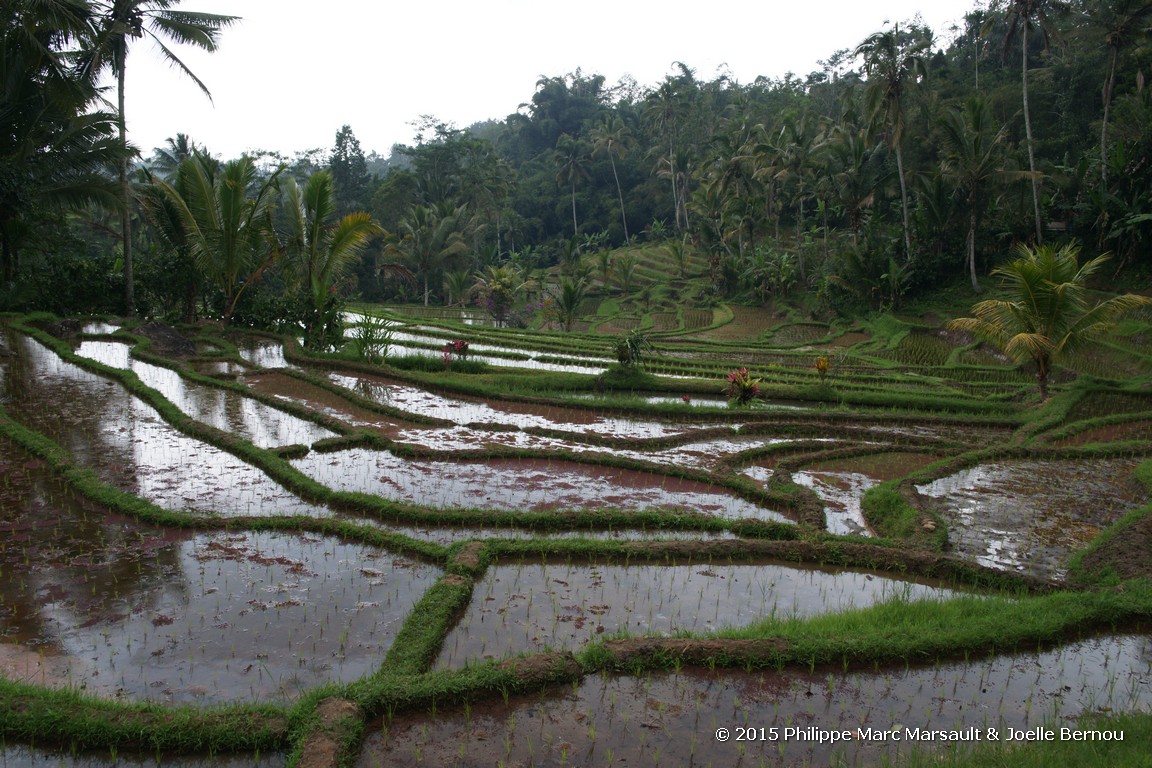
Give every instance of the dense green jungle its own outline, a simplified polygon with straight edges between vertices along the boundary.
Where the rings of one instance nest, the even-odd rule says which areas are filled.
[[[945,34],[914,21],[885,25],[804,77],[702,80],[686,62],[652,86],[582,72],[543,76],[521,110],[465,129],[425,116],[415,142],[365,154],[349,125],[339,127],[332,150],[264,151],[224,160],[181,132],[150,152],[132,145],[122,87],[134,42],[146,37],[172,43],[173,77],[196,76],[176,56],[181,45],[211,50],[240,18],[183,10],[177,0],[13,0],[0,14],[0,766],[738,765],[1147,766],[1152,749],[1152,109],[1152,0],[992,0]]]

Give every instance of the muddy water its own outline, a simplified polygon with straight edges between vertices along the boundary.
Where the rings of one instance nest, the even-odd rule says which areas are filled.
[[[295,698],[304,690],[330,682],[351,682],[378,667],[412,605],[439,575],[439,570],[369,547],[339,543],[331,539],[278,533],[162,534],[121,524],[122,534],[138,541],[113,560],[107,553],[111,544],[87,555],[58,555],[53,563],[40,563],[21,572],[19,582],[6,585],[6,604],[28,605],[31,613],[0,645],[12,671],[21,661],[34,682],[55,687],[69,686],[103,697],[168,701],[220,701]]]
[[[824,502],[828,531],[835,534],[871,535],[861,509],[861,499],[865,491],[880,482],[901,478],[939,458],[935,455],[889,452],[859,457],[814,463],[804,469],[792,473],[793,483],[812,489]]]
[[[334,437],[334,433],[320,426],[229,390],[198,384],[184,379],[174,370],[132,359],[127,345],[114,342],[83,341],[76,353],[112,367],[132,370],[144,384],[158,391],[184,413],[195,419],[224,431],[239,434],[259,447],[266,448],[297,444],[310,445],[319,440]]]
[[[918,487],[921,492],[938,500],[938,509],[948,522],[950,541],[957,552],[987,566],[1062,578],[1070,556],[1123,514],[1145,502],[1147,495],[1131,475],[1138,461],[1134,459],[1085,459],[1043,461],[1025,460],[981,465]]]
[[[977,730],[982,740],[1006,738],[1006,728],[1077,727],[1070,718],[1102,711],[1120,712],[1152,709],[1152,635],[1126,635],[1076,642],[1056,650],[918,668],[862,673],[654,673],[643,677],[592,675],[576,687],[562,686],[549,693],[473,705],[467,711],[455,710],[399,716],[370,730],[357,764],[361,768],[384,766],[601,765],[793,766],[798,764],[867,766],[918,746],[923,752],[943,751],[948,745],[908,741],[906,729]],[[816,743],[811,730],[899,730],[901,742],[879,740],[875,732],[834,746]],[[778,740],[759,740],[759,728],[796,729]],[[738,727],[753,728],[754,741],[736,741]],[[717,728],[729,728],[729,739],[721,743],[715,736]]]
[[[869,605],[888,598],[929,599],[946,597],[954,593],[935,583],[905,581],[853,571],[788,566],[779,564],[705,564],[619,566],[615,565],[525,564],[491,566],[476,587],[471,604],[457,626],[447,635],[437,667],[456,667],[475,661],[549,649],[577,649],[592,639],[622,631],[632,635],[710,632],[772,616],[799,617]]]
[[[78,464],[92,469],[102,480],[167,509],[226,515],[257,515],[292,514],[331,516],[328,508],[307,503],[268,478],[262,471],[227,453],[182,434],[163,421],[155,410],[128,394],[121,386],[61,360],[56,354],[29,338],[19,336],[12,347],[19,355],[11,360],[4,384],[5,408],[13,418],[43,433],[67,448]]]
[[[105,754],[97,753],[74,754],[68,751],[58,751],[20,746],[0,746],[0,768],[159,768],[163,766],[167,768],[279,768],[287,764],[285,755],[217,755],[205,756],[141,755],[118,752]]]
[[[503,459],[479,462],[406,460],[385,451],[355,448],[335,453],[311,454],[291,462],[302,472],[333,489],[374,494],[392,500],[441,507],[469,507],[508,510],[595,509],[637,509],[656,508],[699,512],[729,519],[749,518],[787,522],[783,514],[759,506],[706,484],[642,472],[562,461]]]

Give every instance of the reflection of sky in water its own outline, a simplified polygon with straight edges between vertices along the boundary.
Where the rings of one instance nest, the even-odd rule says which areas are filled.
[[[934,599],[950,597],[954,592],[932,585],[857,572],[770,564],[620,565],[540,565],[527,563],[491,566],[475,587],[473,599],[458,625],[446,637],[438,667],[455,667],[487,657],[502,658],[520,653],[559,649],[575,650],[593,638],[622,631],[632,635],[712,632],[770,617],[800,617],[864,607],[886,599]]]
[[[61,441],[80,465],[94,469],[104,480],[167,509],[238,515],[308,514],[321,517],[331,515],[331,510],[304,502],[270,479],[259,469],[219,449],[182,434],[162,420],[156,410],[128,394],[121,386],[66,362],[35,341],[25,338],[21,346],[24,396],[10,405],[15,417]]]
[[[949,538],[956,550],[986,566],[1030,572],[1040,575],[1062,576],[1070,554],[1096,536],[1104,528],[1143,500],[1132,487],[1131,476],[1137,461],[1128,459],[1084,459],[1080,460],[1022,460],[976,466],[917,487],[921,493],[940,500],[940,510],[950,525]]]
[[[831,472],[797,471],[792,473],[793,482],[798,485],[810,488],[821,498],[825,505],[825,514],[828,532],[835,534],[847,534],[870,535],[861,508],[861,498],[865,491],[877,484],[876,480],[861,473],[849,472]]]
[[[370,493],[397,501],[441,507],[469,507],[509,510],[580,509],[617,508],[635,510],[653,507],[697,511],[728,519],[750,518],[788,522],[784,516],[724,492],[709,490],[707,485],[659,475],[558,461],[501,459],[478,462],[417,461],[404,459],[384,451],[355,448],[335,453],[312,454],[292,462],[301,471],[335,490]]]
[[[329,378],[333,383],[376,401],[414,414],[448,420],[458,424],[484,423],[509,425],[522,429],[533,427],[629,438],[650,438],[681,434],[695,430],[728,425],[720,424],[704,424],[684,425],[624,418],[598,416],[589,411],[550,408],[559,418],[501,408],[499,404],[493,404],[449,398],[419,388],[350,375],[332,373]]]
[[[853,739],[833,745],[811,738],[735,741],[735,727],[843,730],[937,729],[950,730],[998,728],[1002,743],[1007,729],[1081,727],[1073,718],[1101,711],[1148,711],[1152,706],[1152,640],[1147,634],[1083,640],[1051,651],[937,664],[929,668],[901,667],[845,674],[836,670],[812,673],[685,670],[636,676],[591,675],[576,684],[493,702],[474,703],[466,709],[440,709],[432,719],[423,711],[391,719],[387,733],[377,726],[367,734],[358,766],[409,765],[420,759],[431,765],[453,764],[462,752],[476,765],[607,765],[609,753],[619,765],[682,764],[677,756],[692,755],[692,765],[879,765],[916,745],[926,752],[949,745]],[[723,743],[712,737],[717,727],[729,728],[733,739]],[[491,738],[507,732],[518,735],[513,739]]]
[[[84,341],[77,350],[77,354],[113,367],[132,370],[145,385],[157,390],[180,410],[195,419],[224,431],[238,433],[259,447],[268,448],[294,444],[310,444],[319,440],[335,436],[332,432],[311,422],[283,412],[265,404],[231,391],[187,381],[174,370],[132,359],[127,345],[114,342]]]
[[[149,572],[134,591],[114,603],[80,608],[61,591],[41,608],[45,623],[52,626],[74,683],[99,696],[170,701],[216,701],[294,698],[306,689],[330,682],[349,682],[370,673],[379,664],[411,607],[441,571],[368,546],[342,543],[325,537],[267,533],[207,533],[173,545],[176,557],[140,563]],[[75,588],[85,591],[87,578]]]

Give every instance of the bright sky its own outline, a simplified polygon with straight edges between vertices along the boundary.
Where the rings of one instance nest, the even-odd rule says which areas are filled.
[[[643,88],[657,84],[682,60],[703,80],[713,79],[723,67],[741,84],[762,75],[775,79],[790,71],[803,78],[838,49],[850,49],[888,22],[904,22],[918,15],[942,38],[977,5],[977,0],[920,0],[788,2],[781,0],[718,0],[691,4],[677,0],[585,0],[577,4],[518,0],[434,0],[430,3],[381,3],[352,0],[184,0],[181,10],[240,15],[242,20],[224,31],[216,54],[178,46],[177,53],[211,90],[212,102],[187,77],[163,63],[150,40],[139,40],[127,59],[127,112],[129,136],[145,156],[181,131],[225,160],[252,149],[277,150],[286,154],[318,147],[330,149],[341,125],[350,124],[364,151],[388,154],[393,143],[413,143],[413,122],[426,113],[461,127],[489,118],[502,119],[530,99],[540,76],[560,76],[581,68],[585,74],[603,74],[610,86],[628,74]]]

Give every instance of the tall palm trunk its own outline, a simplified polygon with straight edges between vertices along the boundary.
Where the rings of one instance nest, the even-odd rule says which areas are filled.
[[[135,314],[133,264],[130,197],[131,193],[128,177],[128,165],[125,108],[125,82],[126,44],[119,44],[116,52],[118,75],[117,80],[118,102],[118,121],[120,144],[123,151],[119,165],[119,182],[123,208],[121,212],[121,226],[125,314],[131,316]]]
[[[578,226],[576,202],[575,183],[575,178],[572,179],[571,186],[571,202],[573,222],[573,229],[574,237],[578,237]]]
[[[896,142],[895,150],[897,162],[901,194],[903,230],[905,249],[905,259],[911,259],[912,255],[910,236],[910,219],[907,190],[902,155],[902,151],[900,142]]]
[[[618,198],[620,203],[623,229],[625,237],[625,241],[629,241],[629,236],[626,219],[624,201],[622,194],[622,190],[611,150],[608,151],[609,157],[618,193]]]
[[[1039,202],[1038,180],[1036,176],[1034,146],[1030,115],[1028,92],[1028,63],[1027,59],[1028,37],[1028,25],[1026,21],[1021,35],[1022,43],[1022,94],[1023,108],[1032,192],[1034,208],[1034,216],[1036,243],[1042,245],[1042,235]]]
[[[967,239],[967,258],[971,283],[974,293],[980,294],[982,289],[978,282],[975,265],[975,243],[977,223],[977,218],[974,205],[970,197],[970,205],[969,228]]]
[[[1101,192],[1106,190],[1108,166],[1107,153],[1107,135],[1110,111],[1110,105],[1114,89],[1119,50],[1117,47],[1112,47],[1110,61],[1109,76],[1105,84],[1103,92],[1103,115],[1101,129],[1100,144]]]

